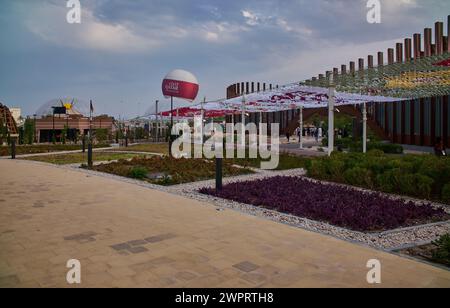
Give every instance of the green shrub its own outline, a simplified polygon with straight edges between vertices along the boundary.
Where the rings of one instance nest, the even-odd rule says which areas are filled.
[[[332,157],[331,159],[325,160],[325,169],[326,174],[330,177],[331,180],[336,181],[342,181],[343,179],[343,174],[345,169],[345,165],[344,161],[340,160],[336,157]]]
[[[371,171],[363,168],[357,167],[354,168],[346,171],[345,171],[343,175],[344,178],[346,183],[351,185],[363,187],[372,188],[373,186],[372,175]]]
[[[433,251],[432,256],[433,261],[450,266],[450,234],[448,234],[443,236],[438,240],[432,243],[438,247]]]
[[[144,167],[137,166],[130,169],[129,176],[132,178],[139,179],[143,179],[147,177],[147,174],[150,172]]]
[[[427,176],[420,174],[416,174],[415,177],[416,187],[417,191],[416,192],[416,196],[422,198],[429,199],[431,195],[432,188],[434,181],[433,179]]]
[[[394,178],[392,169],[376,176],[376,186],[378,190],[389,193],[393,193],[395,189],[395,185],[393,180]]]
[[[368,150],[380,150],[387,154],[403,154],[404,150],[402,146],[397,144],[381,143],[376,142],[374,143],[368,143],[368,147],[367,145]]]
[[[444,202],[448,204],[450,204],[450,183],[449,183],[445,185],[442,190],[442,194],[441,197]]]

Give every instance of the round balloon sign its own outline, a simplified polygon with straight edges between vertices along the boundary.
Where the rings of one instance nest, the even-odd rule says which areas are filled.
[[[199,90],[199,86],[198,82],[196,78],[192,73],[182,70],[173,70],[165,77],[163,81],[162,86],[163,95],[167,98],[174,97],[184,99],[193,102],[197,96]]]

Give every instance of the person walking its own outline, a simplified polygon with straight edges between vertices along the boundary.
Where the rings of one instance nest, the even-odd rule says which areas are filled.
[[[301,136],[302,132],[300,128],[301,127],[297,127],[295,131],[295,135],[298,137],[299,143],[301,140]]]
[[[286,136],[288,145],[290,142],[290,135],[289,131],[286,130]]]
[[[434,148],[435,154],[436,156],[441,157],[446,157],[447,155],[447,154],[444,142],[441,138],[438,138]]]

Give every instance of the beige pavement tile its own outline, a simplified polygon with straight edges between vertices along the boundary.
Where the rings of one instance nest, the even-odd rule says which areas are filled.
[[[65,279],[67,271],[66,264],[68,259],[80,259],[82,268],[82,287],[330,287],[370,287],[365,280],[367,260],[375,258],[382,262],[382,278],[384,287],[450,287],[450,272],[421,263],[317,234],[228,210],[219,213],[214,207],[181,197],[102,177],[90,176],[80,172],[21,161],[0,160],[0,170],[10,175],[8,179],[0,177],[0,220],[0,287],[78,287],[68,285]],[[126,243],[133,249],[117,250],[110,246]]]

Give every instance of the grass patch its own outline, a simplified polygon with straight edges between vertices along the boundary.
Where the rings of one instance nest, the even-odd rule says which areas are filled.
[[[287,170],[305,168],[309,162],[310,158],[292,155],[287,153],[280,153],[279,163],[277,168],[275,170],[281,171],[283,170]],[[263,161],[270,161],[268,160],[264,160],[260,158],[252,159],[247,158],[243,159],[234,159],[228,160],[234,164],[246,167],[255,168],[260,168]]]
[[[82,150],[82,145],[75,145],[65,144],[67,145],[59,144],[43,144],[39,145],[16,145],[16,155],[38,154],[45,153],[57,152],[66,151],[71,151]],[[11,146],[0,146],[0,156],[7,156],[11,155]],[[111,146],[108,144],[98,144],[93,146],[93,148],[106,148]]]
[[[123,160],[116,162],[94,166],[94,170],[126,177],[139,179],[151,183],[166,186],[212,179],[215,177],[215,162],[202,159],[176,159],[168,157],[161,157],[155,156],[148,158],[136,157],[129,161]],[[249,169],[243,168],[236,168],[229,162],[225,161],[223,167],[223,175],[226,177],[253,173]]]
[[[149,153],[153,153],[164,154],[168,155],[169,153],[169,147],[168,143],[153,143],[151,144],[142,144],[134,145],[127,147],[123,147],[115,149],[113,150],[118,152],[123,151],[144,152]]]
[[[24,158],[26,160],[36,161],[54,164],[59,165],[63,165],[81,163],[87,163],[87,152],[85,153],[59,154],[55,155],[35,156]],[[93,152],[93,162],[110,161],[122,159],[130,159],[140,155],[135,154],[119,153]]]

